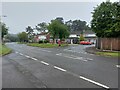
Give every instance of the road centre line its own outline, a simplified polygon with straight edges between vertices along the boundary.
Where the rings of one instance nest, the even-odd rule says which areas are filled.
[[[50,52],[52,52],[47,50],[42,50],[40,51]]]
[[[104,88],[107,89],[109,89],[109,87],[100,83],[95,81],[82,76],[80,76],[78,75],[80,79],[82,79],[89,82]],[[68,71],[64,69],[56,66],[53,66],[54,68],[64,72],[66,72],[69,74],[71,73],[68,73],[70,71],[67,72]],[[37,59],[26,55],[23,56],[30,58],[37,61]],[[50,65],[49,64],[43,61],[39,61],[42,63],[46,65]],[[20,55],[24,55],[22,53],[17,52],[15,53],[19,53]],[[120,65],[116,65],[116,67],[120,67]],[[61,53],[57,54],[59,55],[63,54]]]
[[[54,66],[54,68],[60,70],[64,72],[66,72],[66,70],[56,66]]]
[[[116,65],[117,68],[120,68],[120,65]]]
[[[42,63],[46,65],[50,65],[49,64],[43,61],[39,61]]]
[[[79,78],[87,81],[97,85],[102,87],[106,89],[109,89],[109,87],[100,83],[97,82],[89,79],[82,76],[79,76]]]
[[[36,61],[39,59],[37,59],[32,57],[30,58]]]
[[[18,54],[22,55],[24,54],[20,53]]]

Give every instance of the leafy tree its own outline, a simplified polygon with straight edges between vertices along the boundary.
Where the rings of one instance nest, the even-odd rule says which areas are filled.
[[[34,32],[31,26],[28,26],[26,29],[26,31],[28,35],[28,39],[30,40],[34,39],[33,38],[34,33],[32,32]]]
[[[80,41],[84,41],[85,39],[82,33],[80,36]]]
[[[4,35],[7,35],[8,33],[8,27],[7,29],[6,24],[0,22],[0,29],[3,29],[1,31],[3,32],[1,34],[3,35],[1,36],[3,40]]]
[[[19,39],[17,35],[15,34],[7,34],[6,39],[8,39],[12,42],[16,42],[20,40]]]
[[[22,32],[18,34],[18,35],[20,42],[27,42],[28,41],[28,37],[26,32]]]
[[[57,20],[52,20],[51,23],[49,23],[48,29],[50,33],[53,37],[53,41],[56,42],[54,41],[56,37],[57,38],[60,38],[61,41],[62,39],[67,37],[68,35],[69,37],[69,34],[67,26],[61,23]]]
[[[41,23],[36,26],[36,29],[41,32],[45,32],[47,29],[47,24],[44,22]]]
[[[87,23],[85,21],[77,20],[71,21],[73,20],[70,20],[65,23],[67,25],[70,32],[77,32],[75,31],[83,32],[83,30],[90,30],[90,28],[87,24],[86,26]]]
[[[98,37],[116,37],[120,36],[120,25],[119,27],[120,23],[120,6],[118,2],[112,3],[108,1],[106,2],[104,2],[100,4],[100,5],[95,8],[92,14],[93,14],[92,16],[93,18],[91,22],[91,27],[94,32],[95,32]]]

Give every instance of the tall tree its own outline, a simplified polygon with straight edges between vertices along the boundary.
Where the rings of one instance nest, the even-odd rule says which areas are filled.
[[[7,29],[6,24],[0,22],[0,27],[2,34],[1,32],[2,36],[1,35],[2,38],[3,40],[4,35],[7,35],[8,33],[8,27]]]
[[[28,41],[28,37],[26,32],[22,32],[18,34],[18,39],[19,37],[20,42],[27,42]]]
[[[60,38],[61,41],[62,39],[67,37],[68,35],[69,37],[69,34],[67,26],[61,23],[57,20],[52,20],[48,27],[48,29],[51,35],[53,36],[53,40],[55,43],[54,39],[55,41],[55,38]]]
[[[36,26],[36,29],[41,32],[45,32],[47,29],[47,24],[44,22],[41,23]]]
[[[32,32],[34,32],[32,27],[30,26],[29,25],[26,29],[26,31],[28,35],[29,40],[32,40],[33,38],[34,33]]]
[[[106,2],[104,2],[100,4],[100,5],[95,8],[92,14],[93,14],[92,16],[93,18],[91,22],[91,27],[94,32],[95,32],[98,37],[116,37],[120,36],[120,25],[119,27],[120,23],[119,24],[120,20],[120,4],[116,3],[112,3],[108,1]]]

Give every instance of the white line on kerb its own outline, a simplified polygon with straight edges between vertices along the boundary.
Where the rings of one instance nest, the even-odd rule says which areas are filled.
[[[62,71],[66,72],[66,70],[56,66],[53,67],[55,68]]]
[[[82,76],[78,76],[82,79],[85,80],[97,85],[107,89],[109,89],[109,87],[100,83],[97,82],[89,79]]]
[[[116,65],[117,68],[120,68],[120,65]]]
[[[50,65],[49,64],[43,61],[40,62],[44,64],[46,65]]]
[[[37,59],[32,57],[30,58],[34,60],[37,61]]]

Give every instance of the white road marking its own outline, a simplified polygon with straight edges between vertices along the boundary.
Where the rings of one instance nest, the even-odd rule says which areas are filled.
[[[26,55],[25,56],[25,57],[30,58],[30,56]]]
[[[100,83],[97,82],[89,79],[82,76],[79,76],[80,78],[87,81],[97,85],[107,89],[109,89],[109,87]]]
[[[36,61],[39,59],[37,59],[32,57],[30,58]]]
[[[55,55],[57,55],[62,56],[67,58],[76,59],[83,61],[85,61],[85,62],[89,60],[86,60],[86,59],[82,57],[78,57],[73,55],[65,55],[61,53],[59,53]]]
[[[22,55],[24,54],[20,53],[18,54]]]
[[[14,52],[17,53],[19,52]]]
[[[43,61],[40,62],[44,64],[46,65],[50,65],[49,64]]]
[[[116,65],[117,68],[120,68],[120,65]]]
[[[53,67],[64,72],[66,72],[66,70],[56,66]]]
[[[42,50],[40,51],[50,52],[52,52],[47,50]]]
[[[89,58],[85,58],[92,61],[94,59]]]
[[[63,54],[61,53],[55,55],[59,55],[59,56]]]

